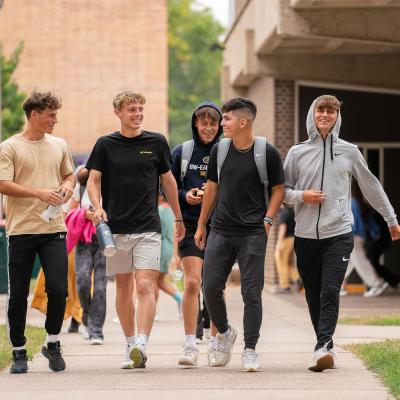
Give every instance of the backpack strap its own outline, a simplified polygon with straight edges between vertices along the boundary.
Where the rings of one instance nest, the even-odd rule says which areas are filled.
[[[265,137],[258,137],[258,135],[255,139],[254,150],[254,157],[257,168],[260,178],[261,182],[263,183],[264,189],[265,201],[268,209],[269,200],[268,189],[269,184],[268,179],[268,175],[266,157],[266,147],[267,141]]]
[[[218,145],[217,158],[217,163],[218,181],[218,183],[220,179],[220,175],[222,167],[228,153],[230,147],[231,141],[232,140],[228,138],[224,138],[219,141]]]
[[[182,183],[184,179],[185,178],[190,161],[193,153],[194,145],[194,139],[186,141],[182,144],[181,164],[181,168],[180,179]]]

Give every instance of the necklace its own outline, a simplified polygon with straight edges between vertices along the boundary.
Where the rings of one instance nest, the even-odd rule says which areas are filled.
[[[253,145],[253,144],[249,147],[245,149],[240,149],[235,146],[233,142],[232,141],[233,146],[238,152],[242,153],[246,153],[252,149]]]

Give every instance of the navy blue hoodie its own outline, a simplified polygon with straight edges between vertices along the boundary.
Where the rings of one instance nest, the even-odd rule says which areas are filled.
[[[200,109],[206,107],[211,107],[218,111],[222,120],[222,115],[217,105],[212,102],[207,101],[200,104],[193,112],[191,124],[194,143],[193,153],[183,183],[180,179],[181,165],[182,145],[177,145],[172,151],[172,172],[177,182],[179,193],[179,201],[183,218],[186,223],[197,223],[200,213],[201,205],[189,205],[186,200],[186,194],[190,189],[197,188],[201,189],[206,182],[207,170],[209,158],[213,145],[218,142],[224,130],[219,125],[218,133],[212,142],[208,144],[201,142],[195,123],[195,112]]]

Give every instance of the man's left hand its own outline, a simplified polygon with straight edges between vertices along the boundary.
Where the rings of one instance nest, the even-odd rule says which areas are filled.
[[[264,224],[267,236],[268,238],[269,234],[271,228],[271,225],[267,223],[265,224]]]
[[[63,197],[64,198],[63,203],[66,203],[72,197],[74,188],[71,182],[67,181],[66,181],[62,183],[62,184],[59,188],[59,192]]]
[[[177,240],[180,241],[184,239],[186,231],[185,232],[185,227],[183,222],[175,222],[175,229]]]
[[[393,241],[398,240],[400,239],[400,225],[398,224],[390,227],[389,228],[389,232],[390,230],[391,237]]]

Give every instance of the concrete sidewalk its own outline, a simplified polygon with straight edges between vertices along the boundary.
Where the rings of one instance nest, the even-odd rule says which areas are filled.
[[[22,375],[10,375],[7,370],[0,373],[0,399],[21,400],[71,399],[75,400],[132,399],[158,399],[164,396],[172,400],[223,399],[275,400],[286,399],[349,399],[376,400],[392,398],[374,375],[365,369],[360,361],[352,354],[339,348],[340,369],[327,371],[321,374],[308,372],[307,365],[311,358],[315,339],[304,303],[297,306],[279,296],[264,293],[264,318],[260,342],[257,349],[261,356],[262,369],[261,373],[242,373],[240,359],[243,343],[241,322],[243,309],[239,287],[230,287],[227,292],[230,321],[240,332],[229,367],[212,369],[206,366],[206,344],[200,344],[199,367],[194,369],[180,369],[177,362],[183,340],[182,322],[178,320],[174,301],[164,295],[160,296],[159,312],[160,320],[155,323],[148,351],[149,358],[146,370],[120,370],[119,366],[124,349],[124,340],[120,326],[111,321],[115,316],[114,303],[114,286],[111,282],[108,287],[108,313],[105,328],[105,345],[92,347],[77,334],[63,334],[61,338],[68,370],[61,373],[50,372],[43,356],[37,354],[30,366],[30,373]],[[388,337],[400,339],[400,328],[339,326],[336,335],[336,343],[341,344]],[[30,310],[28,323],[42,325],[43,317],[35,310]],[[4,321],[4,308],[1,304],[0,316]],[[0,296],[0,303],[4,303],[4,296]]]

